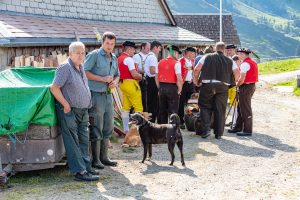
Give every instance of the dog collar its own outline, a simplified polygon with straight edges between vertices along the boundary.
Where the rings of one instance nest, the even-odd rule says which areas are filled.
[[[139,126],[139,128],[144,128],[148,123],[146,121],[145,123]]]

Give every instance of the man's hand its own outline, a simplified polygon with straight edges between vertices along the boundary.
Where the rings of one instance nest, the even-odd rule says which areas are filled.
[[[113,81],[113,76],[107,76],[103,77],[103,82],[110,83]]]
[[[108,87],[112,89],[118,86],[116,85],[118,84],[117,81],[113,80],[115,81],[112,81],[110,82]]]
[[[64,108],[64,113],[69,113],[71,110],[71,108],[68,102],[66,105],[65,103],[63,110]]]
[[[194,77],[193,80],[194,85],[198,87],[200,87],[201,84],[200,83],[197,79],[197,78]]]

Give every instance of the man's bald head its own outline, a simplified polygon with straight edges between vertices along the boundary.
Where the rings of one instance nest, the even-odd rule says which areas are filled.
[[[224,53],[226,46],[224,42],[217,42],[216,45],[216,51],[223,52]]]

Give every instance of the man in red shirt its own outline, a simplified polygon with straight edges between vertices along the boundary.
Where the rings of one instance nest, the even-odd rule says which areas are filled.
[[[179,60],[179,61],[181,65],[182,78],[184,83],[183,84],[182,91],[180,96],[178,113],[181,121],[181,125],[180,128],[183,129],[185,128],[184,121],[184,107],[187,103],[188,100],[195,91],[195,90],[193,82],[193,72],[195,64],[194,65],[194,60],[196,52],[196,49],[192,47],[187,47],[184,51],[184,55]]]
[[[159,121],[162,125],[168,123],[168,116],[174,113],[178,113],[179,99],[179,95],[181,94],[183,81],[182,82],[181,70],[181,66],[177,59],[178,55],[182,53],[177,46],[172,45],[168,47],[169,55],[167,58],[163,59],[159,62],[158,67],[156,74],[156,82],[159,89]]]
[[[241,48],[237,50],[239,59],[243,61],[240,67],[240,72],[241,74],[237,84],[239,88],[239,97],[238,112],[238,116],[236,124],[234,128],[228,131],[230,133],[237,133],[238,136],[252,136],[253,122],[253,117],[251,105],[251,100],[253,95],[255,91],[255,84],[258,80],[258,67],[256,62],[249,57],[249,54],[253,52],[249,49]]]

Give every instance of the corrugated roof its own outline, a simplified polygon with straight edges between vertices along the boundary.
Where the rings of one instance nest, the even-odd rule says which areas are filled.
[[[217,14],[213,14],[209,13],[211,14],[184,14],[174,15],[175,18],[178,26],[199,34],[216,41],[219,41],[219,34],[220,26],[219,15]],[[235,26],[231,14],[224,14],[223,17],[223,41],[228,44],[231,43],[236,45],[240,45],[240,40]]]
[[[75,40],[74,32],[76,31],[78,37],[87,44],[97,44],[93,30],[95,26],[101,34],[107,31],[111,31],[115,33],[117,37],[117,42],[120,43],[126,40],[131,40],[136,42],[140,42],[157,40],[166,43],[170,43],[188,45],[204,45],[213,43],[213,40],[179,27],[159,24],[141,23],[133,23],[98,21],[81,20],[47,17],[42,16],[22,15],[8,13],[0,14],[0,27],[6,31],[2,31],[2,39],[7,39],[10,41],[5,43],[0,41],[0,45],[5,46],[20,46],[49,45],[67,44]]]

